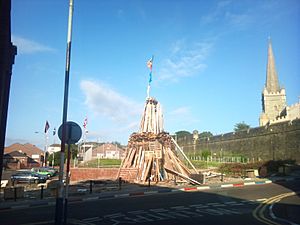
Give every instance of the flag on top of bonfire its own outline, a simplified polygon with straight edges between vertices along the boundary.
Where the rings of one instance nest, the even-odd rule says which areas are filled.
[[[150,70],[149,77],[149,85],[152,81],[152,73],[153,59],[153,55],[152,58],[147,61],[147,66]]]
[[[46,122],[44,132],[44,133],[48,133],[47,132],[50,127],[50,126],[48,122],[47,120]]]
[[[152,71],[153,57],[147,61],[147,66],[150,70],[151,71]]]

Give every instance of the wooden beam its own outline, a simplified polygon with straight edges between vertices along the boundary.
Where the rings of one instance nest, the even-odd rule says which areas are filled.
[[[172,173],[181,177],[184,179],[189,181],[195,184],[201,185],[201,183],[189,177],[179,173],[169,168],[165,168],[168,172]]]
[[[199,174],[199,172],[197,170],[185,154],[173,138],[171,136],[171,139],[175,145],[179,150],[184,157],[189,163],[197,174]]]

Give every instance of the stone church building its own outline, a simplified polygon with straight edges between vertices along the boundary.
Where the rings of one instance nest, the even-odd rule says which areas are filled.
[[[267,66],[266,81],[265,86],[262,93],[262,112],[259,119],[259,125],[262,126],[268,125],[281,122],[294,120],[295,119],[300,118],[300,103],[298,103],[288,106],[286,100],[286,92],[285,88],[279,86],[278,76],[275,65],[275,60],[273,52],[272,47],[271,41],[269,41],[268,50],[268,57]]]

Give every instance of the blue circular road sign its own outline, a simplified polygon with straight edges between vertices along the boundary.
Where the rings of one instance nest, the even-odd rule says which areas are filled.
[[[66,122],[66,143],[69,144],[73,144],[77,143],[80,139],[82,135],[82,130],[80,126],[76,123],[71,121],[67,121],[69,122]],[[63,125],[61,125],[58,130],[58,136],[62,141],[62,129]]]

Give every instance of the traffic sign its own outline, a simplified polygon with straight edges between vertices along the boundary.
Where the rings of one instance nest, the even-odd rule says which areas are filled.
[[[80,126],[76,123],[71,121],[67,121],[69,122],[66,122],[66,143],[69,144],[73,144],[77,143],[80,139],[82,135],[82,130]],[[58,130],[58,136],[62,141],[62,129],[63,125],[61,125]]]

